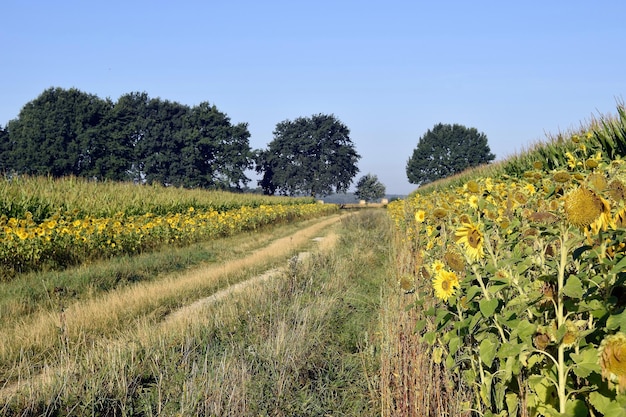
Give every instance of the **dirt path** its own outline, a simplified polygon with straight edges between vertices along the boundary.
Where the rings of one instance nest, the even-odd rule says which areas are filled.
[[[336,240],[331,227],[350,213],[325,218],[286,237],[278,239],[242,258],[192,270],[185,274],[116,291],[95,299],[78,302],[70,306],[63,313],[62,324],[69,340],[83,341],[90,338],[94,347],[93,335],[99,334],[101,338],[111,339],[112,333],[125,332],[136,322],[133,317],[144,316],[151,311],[158,311],[160,306],[170,304],[178,297],[188,299],[199,287],[212,288],[238,271],[252,270],[257,266],[265,264],[270,260],[275,261],[285,259],[284,267],[270,269],[263,273],[233,284],[209,296],[194,301],[169,313],[159,324],[161,330],[170,326],[179,326],[180,322],[194,316],[194,312],[211,303],[235,294],[249,286],[262,282],[278,275],[286,268],[288,257],[308,245],[311,240],[316,240],[320,249],[332,246]],[[59,316],[46,313],[14,329],[13,336],[20,350],[35,346],[37,350],[59,350],[53,343],[59,339],[53,335],[59,331]],[[17,374],[26,376],[0,384],[0,402],[24,390],[36,390],[58,373],[54,361],[62,362],[64,369],[71,361],[58,355],[50,365],[36,372],[36,364],[29,366],[22,361]],[[297,258],[302,259],[307,256],[307,252],[300,252]]]

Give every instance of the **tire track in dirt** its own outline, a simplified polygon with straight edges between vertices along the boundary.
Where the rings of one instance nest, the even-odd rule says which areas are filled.
[[[327,235],[330,227],[352,213],[325,218],[288,236],[276,240],[244,257],[216,265],[208,265],[171,278],[130,288],[70,306],[64,313],[65,326],[69,329],[76,329],[81,332],[97,326],[100,320],[111,321],[110,317],[101,317],[104,311],[119,314],[119,309],[133,311],[133,306],[141,303],[143,297],[158,298],[150,300],[153,304],[177,291],[184,291],[188,288],[222,279],[235,272],[252,268],[270,259],[288,258],[297,248],[301,248],[313,239],[318,240],[318,248],[334,245],[334,237],[325,239],[317,236],[324,231]],[[156,324],[162,329],[172,325],[178,325],[206,305],[242,291],[247,287],[275,277],[284,271],[287,267],[278,267],[231,285],[207,297],[202,298],[171,312],[160,322]],[[0,386],[0,402],[4,402],[25,389],[35,391],[51,381],[60,371],[53,366],[37,371],[29,368],[17,381],[7,382]],[[40,328],[43,334],[32,335],[35,340],[42,340],[47,332],[44,328],[49,327],[58,332],[58,317],[51,316],[52,322]],[[108,343],[113,343],[110,334],[104,334],[101,339],[109,339]],[[305,251],[296,256],[302,259],[307,256]],[[80,340],[85,336],[78,334],[72,336]],[[70,373],[71,369],[67,368],[60,373]],[[23,333],[22,336],[27,343],[28,335]],[[124,329],[116,328],[120,335]]]

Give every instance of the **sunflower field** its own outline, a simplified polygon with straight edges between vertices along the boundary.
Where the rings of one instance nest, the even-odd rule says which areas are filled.
[[[5,179],[0,202],[5,208],[0,216],[0,280],[9,280],[23,272],[61,268],[91,260],[123,255],[131,255],[151,250],[163,245],[183,246],[204,240],[217,238],[255,229],[270,224],[327,215],[338,210],[337,205],[317,204],[313,199],[257,196],[195,190],[174,190],[125,184],[112,184],[100,185],[77,179]],[[28,187],[32,188],[29,193],[23,191]]]
[[[414,297],[411,308],[418,312],[415,330],[429,347],[431,361],[449,370],[457,387],[469,387],[472,393],[463,407],[470,415],[493,416],[626,416],[626,159],[626,111],[620,105],[619,116],[597,121],[564,139],[557,147],[551,144],[489,170],[466,174],[446,184],[418,190],[407,199],[391,202],[387,209],[395,225],[402,256],[396,263],[399,286],[407,297]]]

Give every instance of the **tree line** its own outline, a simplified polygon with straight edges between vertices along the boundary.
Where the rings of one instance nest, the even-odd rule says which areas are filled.
[[[334,116],[321,114],[280,122],[274,133],[274,139],[265,150],[252,150],[249,141],[250,135],[247,123],[232,124],[228,116],[206,101],[192,107],[176,102],[150,97],[145,93],[134,92],[122,95],[116,102],[74,89],[50,88],[22,108],[17,118],[0,127],[0,170],[8,175],[48,175],[56,177],[73,175],[99,180],[133,181],[142,183],[191,188],[242,190],[250,183],[245,171],[254,169],[263,176],[259,184],[266,194],[299,195],[320,195],[346,191],[357,172],[358,154],[349,136],[349,129]]]
[[[236,190],[247,189],[250,180],[245,173],[253,169],[261,176],[258,185],[265,194],[322,196],[347,191],[358,171],[357,164],[360,158],[350,137],[350,129],[333,115],[320,114],[279,122],[266,149],[250,149],[248,123],[233,124],[227,115],[206,101],[192,107],[176,102],[150,97],[146,93],[134,92],[122,95],[116,102],[74,89],[56,88],[48,89],[22,108],[17,118],[0,127],[0,173],[10,176],[19,175],[79,176],[97,180],[130,181],[179,187]],[[407,163],[406,172],[410,183],[421,185],[459,172],[467,168],[493,160],[485,134],[461,125],[445,125],[440,123],[419,139],[417,146]],[[374,175],[368,174],[357,183],[357,191],[367,199],[378,198],[386,189]]]

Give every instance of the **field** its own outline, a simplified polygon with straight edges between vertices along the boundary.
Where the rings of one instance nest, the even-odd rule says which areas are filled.
[[[594,120],[578,130],[560,134],[511,159],[418,188],[410,197],[383,206],[353,207],[349,210],[307,199],[278,198],[65,179],[17,178],[1,184],[0,250],[4,267],[0,282],[0,414],[10,416],[342,416],[626,416],[626,135],[626,110],[619,105],[617,115]]]
[[[398,302],[398,307],[408,306],[409,312],[395,314],[388,323],[399,323],[393,341],[397,355],[382,359],[393,374],[405,378],[400,385],[394,377],[384,381],[383,387],[398,386],[384,401],[402,409],[401,415],[626,416],[626,299],[624,289],[626,278],[626,167],[623,159],[626,148],[626,110],[620,105],[617,116],[598,119],[578,131],[559,135],[549,142],[501,164],[479,169],[419,190],[408,199],[389,204],[389,212],[396,224],[396,278],[407,299]]]
[[[369,415],[376,409],[377,362],[373,353],[379,292],[387,240],[374,227],[387,222],[384,210],[362,215],[340,213],[335,205],[317,204],[311,200],[192,192],[166,196],[168,189],[146,190],[130,184],[107,184],[115,210],[61,198],[62,204],[50,203],[49,216],[32,214],[36,206],[23,210],[20,218],[6,216],[3,239],[5,249],[11,244],[46,245],[36,228],[52,229],[58,247],[62,228],[76,227],[64,242],[67,252],[80,252],[84,241],[75,237],[88,217],[93,228],[82,234],[88,240],[98,240],[98,222],[109,224],[121,235],[135,233],[146,213],[170,227],[169,238],[137,250],[117,253],[100,251],[65,264],[49,262],[11,269],[0,284],[0,414],[9,416],[158,415],[319,415],[331,409],[349,415]],[[74,186],[91,190],[76,194],[104,193],[96,184],[74,180],[32,179],[19,180],[41,188]],[[231,219],[225,231],[215,234],[212,228],[223,227],[221,219]],[[145,191],[152,193],[137,201],[130,196]],[[218,213],[210,221],[200,222],[207,213]],[[375,250],[364,242],[378,240]],[[24,228],[25,238],[19,237],[19,228]],[[55,228],[46,225],[56,219]]]

